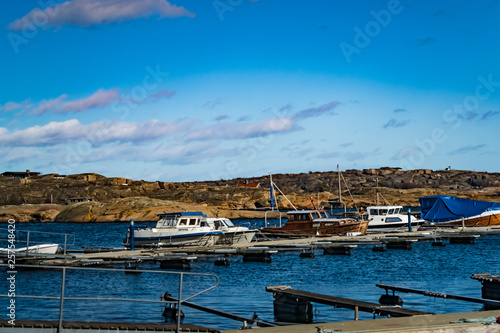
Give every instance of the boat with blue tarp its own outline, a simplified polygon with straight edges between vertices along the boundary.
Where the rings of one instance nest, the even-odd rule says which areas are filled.
[[[476,227],[500,225],[500,203],[468,199],[458,197],[441,195],[423,197],[419,199],[421,207],[421,218],[426,220],[426,225],[445,226],[455,227],[454,226]]]

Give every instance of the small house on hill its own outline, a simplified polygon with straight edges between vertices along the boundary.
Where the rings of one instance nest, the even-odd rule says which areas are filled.
[[[30,172],[29,168],[26,172],[10,172],[10,171],[2,173],[2,176],[5,177],[10,177],[18,179],[37,178],[40,174],[40,172]]]
[[[67,202],[66,200],[66,205],[71,205],[76,203],[85,202],[89,202],[94,201],[94,198],[92,197],[75,197],[71,198],[68,198]]]
[[[260,188],[260,183],[255,182],[249,183],[251,182],[246,182],[244,183],[238,183],[237,186],[238,187],[257,188]]]

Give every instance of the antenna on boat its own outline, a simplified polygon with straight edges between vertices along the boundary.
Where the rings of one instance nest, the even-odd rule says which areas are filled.
[[[379,189],[378,178],[376,178],[376,204],[378,207],[379,203]]]

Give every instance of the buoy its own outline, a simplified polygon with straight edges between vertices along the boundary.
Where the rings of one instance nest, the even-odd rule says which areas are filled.
[[[385,294],[386,295],[382,295],[379,300],[379,303],[385,305],[390,305],[394,306],[395,305],[401,306],[403,304],[403,300],[398,296],[393,295],[389,295]]]
[[[314,258],[315,256],[313,251],[304,251],[298,255],[302,258]]]
[[[140,274],[143,272],[137,270],[139,270],[139,267],[137,263],[132,264],[130,262],[126,264],[124,272],[126,274]]]
[[[230,263],[226,258],[220,259],[218,258],[214,263],[214,265],[219,266],[229,266],[230,264]]]
[[[377,252],[382,252],[387,251],[387,247],[383,245],[379,246],[376,246],[372,248],[372,251]]]

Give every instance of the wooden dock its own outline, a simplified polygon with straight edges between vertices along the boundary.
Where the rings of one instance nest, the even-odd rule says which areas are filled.
[[[92,322],[70,321],[63,321],[63,331],[81,332],[82,331],[88,333],[108,331],[119,332],[133,332],[137,331],[144,332],[175,332],[177,327],[176,323],[145,323],[123,322]],[[14,326],[8,323],[7,319],[0,319],[0,331],[5,332],[55,332],[58,328],[58,321],[49,321],[25,320],[17,319]],[[181,324],[181,332],[199,332],[214,333],[219,331],[217,329],[189,324]]]
[[[411,332],[428,333],[444,333],[491,333],[500,331],[500,325],[490,321],[492,317],[497,319],[500,315],[500,310],[488,311],[431,315],[408,317],[375,319],[355,321],[332,322],[262,328],[258,329],[259,333],[302,333],[306,332],[310,333],[361,332],[382,332],[386,333],[390,332],[407,333]],[[238,333],[242,330],[226,330],[221,333]]]
[[[433,313],[414,310],[391,306],[384,306],[380,304],[337,297],[315,293],[293,289],[286,286],[271,286],[266,287],[266,291],[281,295],[286,295],[292,298],[299,298],[311,302],[329,305],[339,308],[344,308],[371,313],[381,316],[403,317],[404,316],[432,315]]]

